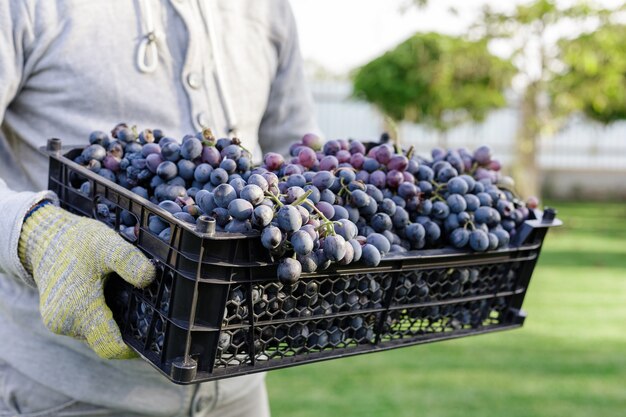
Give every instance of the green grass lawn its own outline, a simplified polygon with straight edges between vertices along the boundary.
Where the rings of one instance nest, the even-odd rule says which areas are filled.
[[[268,383],[273,415],[294,417],[443,416],[572,417],[583,416],[626,416],[626,204],[555,203],[566,226],[549,232],[524,304],[528,317],[522,329],[400,349],[290,368],[268,373]]]

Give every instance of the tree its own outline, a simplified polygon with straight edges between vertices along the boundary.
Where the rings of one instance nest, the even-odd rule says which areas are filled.
[[[536,154],[538,139],[542,133],[551,134],[556,128],[554,109],[549,99],[552,90],[552,98],[567,92],[565,81],[553,85],[555,70],[560,64],[560,49],[568,43],[563,40],[556,43],[552,40],[560,25],[569,24],[578,28],[592,27],[595,29],[608,23],[618,10],[605,9],[583,2],[567,7],[558,7],[555,0],[536,0],[528,4],[518,5],[510,12],[499,12],[485,6],[481,16],[473,27],[473,35],[481,39],[490,40],[506,40],[511,46],[511,59],[517,68],[519,81],[524,86],[520,102],[520,121],[516,138],[516,156],[513,168],[513,174],[517,180],[518,190],[522,195],[537,195],[539,191],[539,179]],[[595,87],[593,84],[581,88],[590,90],[592,96]]]
[[[591,119],[606,125],[615,121],[626,119],[626,42],[626,25],[608,24],[591,33],[585,33],[574,39],[560,40],[559,45],[559,59],[563,66],[554,76],[549,88],[552,106],[555,114],[564,117],[576,112],[580,112]]]
[[[395,121],[409,121],[423,124],[440,131],[442,139],[449,129],[465,121],[482,121],[490,110],[507,105],[503,91],[509,84],[514,71],[512,63],[488,53],[486,40],[470,41],[457,37],[433,33],[418,33],[382,55],[357,70],[353,78],[355,95],[375,104],[383,113]]]

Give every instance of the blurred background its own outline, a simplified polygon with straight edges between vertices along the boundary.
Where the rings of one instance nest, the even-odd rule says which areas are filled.
[[[523,196],[539,195],[545,204],[556,207],[566,226],[549,232],[524,305],[529,317],[521,330],[408,348],[270,372],[268,378],[272,410],[275,416],[624,416],[626,412],[626,175],[626,2],[614,0],[587,2],[556,0],[507,1],[485,0],[292,0],[292,6],[299,27],[301,47],[321,129],[327,139],[342,138],[376,140],[387,131],[395,142],[427,157],[433,147],[472,148],[490,144],[506,172],[514,176],[518,193]]]

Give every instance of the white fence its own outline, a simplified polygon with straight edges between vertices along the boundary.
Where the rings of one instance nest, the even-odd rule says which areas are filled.
[[[572,120],[566,128],[552,137],[543,138],[540,143],[539,154],[539,165],[545,171],[605,172],[614,175],[626,175],[626,122],[619,122],[605,128],[598,125],[580,120]],[[351,98],[351,84],[346,81],[315,81],[311,83],[319,122],[326,138],[376,139],[383,130],[383,117],[372,105]],[[511,159],[514,148],[514,137],[519,119],[516,108],[510,107],[495,111],[481,124],[468,124],[457,127],[447,134],[447,146],[474,148],[486,143],[492,147],[500,160],[506,165]],[[399,125],[399,135],[405,145],[414,145],[419,153],[428,153],[431,148],[437,145],[437,134],[418,125],[405,123]]]

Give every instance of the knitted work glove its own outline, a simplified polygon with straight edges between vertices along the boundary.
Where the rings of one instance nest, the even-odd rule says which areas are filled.
[[[116,272],[129,283],[137,287],[145,287],[154,279],[155,267],[140,251],[120,237],[116,232],[100,222],[74,215],[53,205],[47,205],[38,209],[24,222],[19,243],[19,254],[21,262],[35,280],[40,296],[40,310],[45,326],[55,333],[85,340],[100,357],[107,359],[124,359],[136,356],[128,346],[123,342],[119,328],[113,319],[112,313],[105,302],[103,288],[104,280],[109,273]]]

